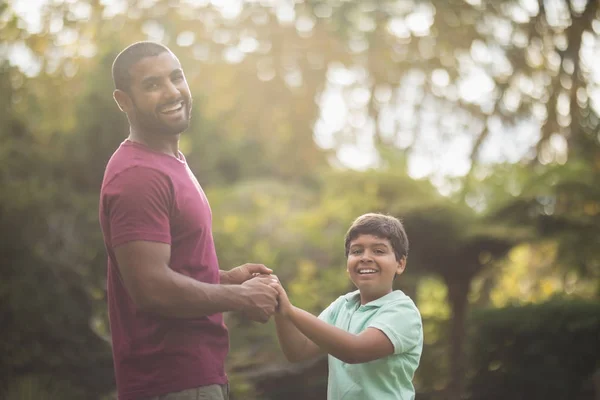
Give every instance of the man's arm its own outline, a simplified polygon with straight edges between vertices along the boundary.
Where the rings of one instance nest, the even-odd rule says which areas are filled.
[[[249,280],[241,285],[217,285],[200,282],[172,270],[169,266],[171,247],[165,243],[142,241],[132,241],[119,246],[114,249],[119,270],[126,289],[136,305],[142,310],[165,316],[179,318],[195,318],[227,311],[245,311],[252,315],[255,320],[266,321],[274,311],[277,304],[277,290],[268,286],[270,278],[258,278]]]
[[[283,352],[290,361],[299,361],[314,357],[321,352],[325,352],[349,364],[364,363],[388,356],[394,353],[394,346],[388,337],[381,331],[375,328],[368,328],[358,335],[347,332],[323,321],[308,312],[291,305],[284,289],[277,281],[269,284],[279,291],[279,307],[275,317],[277,328],[278,336]]]

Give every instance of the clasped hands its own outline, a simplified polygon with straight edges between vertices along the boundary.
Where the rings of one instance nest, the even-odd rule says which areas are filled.
[[[221,276],[221,283],[226,284],[238,284],[242,286],[243,290],[243,295],[246,301],[243,312],[250,320],[262,323],[266,323],[275,312],[282,312],[282,304],[289,305],[287,296],[277,277],[272,274],[272,270],[261,264],[248,263],[227,271],[222,271]]]

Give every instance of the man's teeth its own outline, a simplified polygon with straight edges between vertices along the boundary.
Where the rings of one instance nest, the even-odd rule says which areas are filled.
[[[183,108],[183,103],[181,102],[170,106],[171,107],[165,108],[163,108],[161,112],[170,112],[179,110],[182,106]]]
[[[359,274],[363,274],[376,273],[377,271],[373,269],[363,269],[358,271]]]

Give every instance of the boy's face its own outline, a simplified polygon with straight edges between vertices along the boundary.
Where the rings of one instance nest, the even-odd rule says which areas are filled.
[[[347,261],[347,270],[352,281],[360,291],[362,304],[375,300],[391,292],[395,275],[403,272],[405,268],[405,257],[401,260],[397,260],[392,246],[389,239],[382,238],[375,236],[362,234],[350,242],[349,251]]]

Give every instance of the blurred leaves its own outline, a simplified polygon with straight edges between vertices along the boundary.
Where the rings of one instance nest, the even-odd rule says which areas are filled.
[[[461,0],[252,2],[142,0],[129,2],[51,1],[34,10],[18,0],[0,3],[0,235],[1,276],[0,283],[0,318],[3,328],[0,385],[21,396],[21,380],[36,393],[55,390],[38,376],[49,375],[89,398],[108,394],[113,388],[104,292],[105,256],[97,218],[97,200],[104,167],[110,155],[127,134],[127,122],[112,101],[111,63],[119,50],[134,41],[149,39],[167,43],[180,58],[194,96],[193,125],[182,137],[181,148],[212,203],[215,240],[223,270],[248,262],[261,262],[274,269],[296,304],[317,314],[338,296],[352,288],[345,271],[343,237],[351,221],[363,212],[383,212],[402,218],[411,242],[408,269],[396,285],[417,299],[423,314],[427,348],[415,381],[420,393],[458,398],[457,392],[443,392],[453,382],[468,305],[476,308],[543,301],[559,291],[597,299],[600,289],[600,181],[598,96],[598,2]],[[282,361],[271,325],[256,325],[234,314],[226,316],[233,344],[228,366],[240,398],[261,398],[242,377],[244,372]]]

